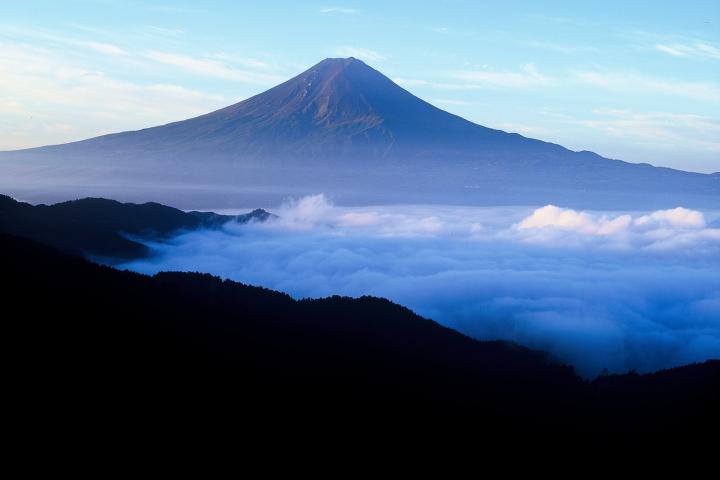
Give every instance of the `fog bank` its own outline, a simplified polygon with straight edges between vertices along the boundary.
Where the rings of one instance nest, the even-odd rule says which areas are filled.
[[[156,253],[153,257],[119,266],[147,273],[168,270],[201,271],[290,293],[296,297],[317,297],[335,294],[357,296],[366,294],[387,297],[439,322],[481,339],[506,339],[549,352],[559,359],[574,364],[583,375],[593,376],[606,367],[612,372],[655,370],[720,356],[720,229],[710,227],[714,214],[681,208],[648,212],[607,213],[577,211],[550,205],[542,207],[458,207],[424,206],[346,208],[335,206],[323,195],[314,195],[283,205],[275,221],[245,225],[227,224],[222,230],[186,232],[164,243],[149,243]]]

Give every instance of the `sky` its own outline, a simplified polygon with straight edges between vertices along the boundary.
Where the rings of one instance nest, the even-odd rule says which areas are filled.
[[[607,157],[708,173],[720,171],[720,3],[716,1],[528,1],[316,2],[170,1],[106,0],[20,1],[0,0],[0,151],[79,140],[106,133],[143,128],[199,115],[253,96],[305,70],[324,58],[354,56],[373,66],[416,95],[437,106],[483,125],[558,143],[574,150],[591,150]]]

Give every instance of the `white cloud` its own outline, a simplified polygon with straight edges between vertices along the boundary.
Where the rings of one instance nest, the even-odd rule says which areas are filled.
[[[651,228],[655,227],[685,229],[700,229],[705,228],[706,224],[704,216],[701,212],[687,209],[682,207],[678,207],[674,209],[656,211],[638,218],[633,223],[638,226]]]
[[[106,43],[94,42],[74,42],[78,45],[97,51],[101,53],[112,55],[129,55],[126,51],[119,47],[115,45]]]
[[[149,25],[144,28],[150,33],[162,36],[174,37],[185,34],[185,30],[181,28],[176,28],[178,27],[172,28],[164,27],[153,25]]]
[[[355,14],[359,11],[353,8],[333,7],[328,7],[326,8],[322,8],[319,12],[323,14]]]
[[[556,132],[546,127],[535,125],[529,125],[512,122],[503,122],[496,125],[496,127],[506,131],[519,133],[528,136],[542,136],[547,137],[556,135]]]
[[[621,138],[636,142],[650,149],[720,152],[720,120],[698,115],[667,112],[636,112],[620,109],[599,109],[592,112],[599,116],[598,118],[582,120],[573,120],[572,122]]]
[[[484,71],[475,71],[457,72],[453,74],[455,78],[466,81],[475,83],[482,86],[486,86],[504,88],[523,88],[546,87],[556,84],[555,80],[540,72],[532,62],[521,67],[520,72],[499,72],[490,70]]]
[[[431,103],[442,105],[453,106],[467,106],[471,104],[468,101],[453,99],[430,99]]]
[[[420,79],[398,78],[393,78],[392,80],[399,85],[404,87],[423,86],[427,86],[432,85],[431,82],[424,80]]]
[[[350,46],[340,46],[335,49],[336,54],[343,57],[354,57],[363,60],[372,62],[385,60],[386,56],[378,52],[372,50]]]
[[[687,82],[653,77],[632,73],[603,72],[591,71],[581,71],[574,74],[577,80],[588,85],[611,90],[627,92],[648,92],[668,94],[687,97],[705,101],[720,101],[720,85],[712,82]]]
[[[400,78],[393,78],[392,80],[399,85],[406,88],[419,87],[426,87],[439,90],[476,90],[483,87],[477,84],[466,84],[428,81],[422,79]]]
[[[657,50],[670,55],[678,57],[705,58],[720,60],[720,48],[717,47],[709,43],[699,42],[692,44],[656,44],[654,48]]]
[[[70,60],[58,51],[3,42],[0,46],[0,101],[3,106],[1,120],[3,133],[0,137],[0,149],[12,149],[78,140],[100,134],[158,124],[205,113],[223,105],[225,101],[223,97],[174,85],[156,83],[138,84],[114,78],[100,71],[89,69]],[[67,129],[68,124],[74,125],[74,129]]]
[[[516,225],[517,230],[522,230],[546,228],[558,229],[590,235],[613,235],[625,231],[632,223],[631,215],[621,215],[610,219],[606,217],[594,218],[587,213],[558,207],[553,205],[548,205],[536,210],[529,216]]]
[[[281,81],[283,78],[273,74],[240,69],[231,66],[222,61],[209,58],[196,58],[179,54],[155,51],[150,51],[145,54],[146,58],[162,63],[174,66],[199,75],[207,76],[248,83],[265,85],[269,85]]]
[[[570,54],[584,52],[596,52],[600,49],[596,47],[582,46],[575,44],[567,44],[550,42],[534,41],[525,41],[520,44],[528,47],[542,49],[565,54]]]
[[[706,221],[702,212],[681,207],[656,211],[634,217],[629,214],[596,214],[548,205],[534,211],[506,232],[501,232],[500,236],[525,242],[550,246],[579,246],[602,249],[664,251],[695,249],[720,253],[720,229],[706,228]]]
[[[130,54],[127,51],[116,45],[104,42],[80,40],[76,38],[63,35],[59,35],[42,29],[26,28],[21,28],[10,26],[3,26],[3,30],[12,35],[22,38],[28,38],[52,45],[56,46],[58,44],[79,47],[89,49],[104,54],[111,55],[126,56]],[[108,34],[107,32],[89,27],[85,27],[73,24],[74,28],[93,33],[95,36]]]

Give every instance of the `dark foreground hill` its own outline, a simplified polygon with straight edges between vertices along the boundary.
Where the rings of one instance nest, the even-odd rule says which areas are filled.
[[[712,361],[657,374],[612,376],[588,383],[576,376],[571,368],[553,363],[543,354],[503,342],[482,342],[468,338],[386,300],[368,297],[295,301],[285,294],[194,273],[162,273],[153,277],[102,267],[25,239],[0,234],[0,249],[3,253],[3,305],[4,327],[10,371],[4,383],[14,411],[23,413],[29,432],[38,424],[53,430],[91,431],[100,436],[123,429],[138,432],[151,425],[184,431],[211,427],[245,435],[260,429],[278,435],[301,424],[309,433],[328,425],[350,436],[360,425],[377,435],[407,423],[428,434],[431,424],[486,436],[499,432],[526,435],[589,434],[596,438],[613,437],[616,441],[634,441],[641,435],[716,432],[720,362]]]
[[[0,189],[43,203],[60,192],[89,196],[108,195],[125,199],[149,198],[167,202],[171,195],[188,202],[185,208],[201,205],[239,204],[276,202],[289,195],[302,195],[323,192],[343,203],[431,203],[477,205],[543,205],[548,203],[585,208],[647,209],[678,206],[720,208],[720,177],[607,159],[590,151],[575,152],[555,144],[481,126],[444,111],[412,95],[377,70],[354,58],[325,60],[285,82],[244,101],[198,117],[142,130],[112,134],[67,144],[0,153]]]
[[[217,228],[230,221],[241,223],[266,220],[272,215],[260,209],[238,216],[219,215],[211,212],[186,212],[156,203],[133,204],[98,198],[88,198],[49,205],[32,205],[17,201],[7,195],[0,195],[0,232],[24,236],[55,247],[68,253],[101,258],[105,260],[140,258],[150,253],[147,246],[131,238],[158,239],[166,238],[181,231],[202,228]]]

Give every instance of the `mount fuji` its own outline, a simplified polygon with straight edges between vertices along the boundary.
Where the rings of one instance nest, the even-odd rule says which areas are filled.
[[[554,203],[572,207],[632,209],[684,206],[720,209],[720,177],[607,159],[588,151],[575,152],[555,144],[481,126],[444,111],[416,97],[357,58],[326,59],[288,81],[241,102],[198,117],[146,129],[112,134],[72,143],[0,153],[0,189],[24,198],[61,196],[68,191],[93,195],[102,194],[128,200],[140,198],[167,201],[181,207],[265,205],[286,197],[322,192],[345,204],[400,203],[434,203],[476,205],[532,205]]]

